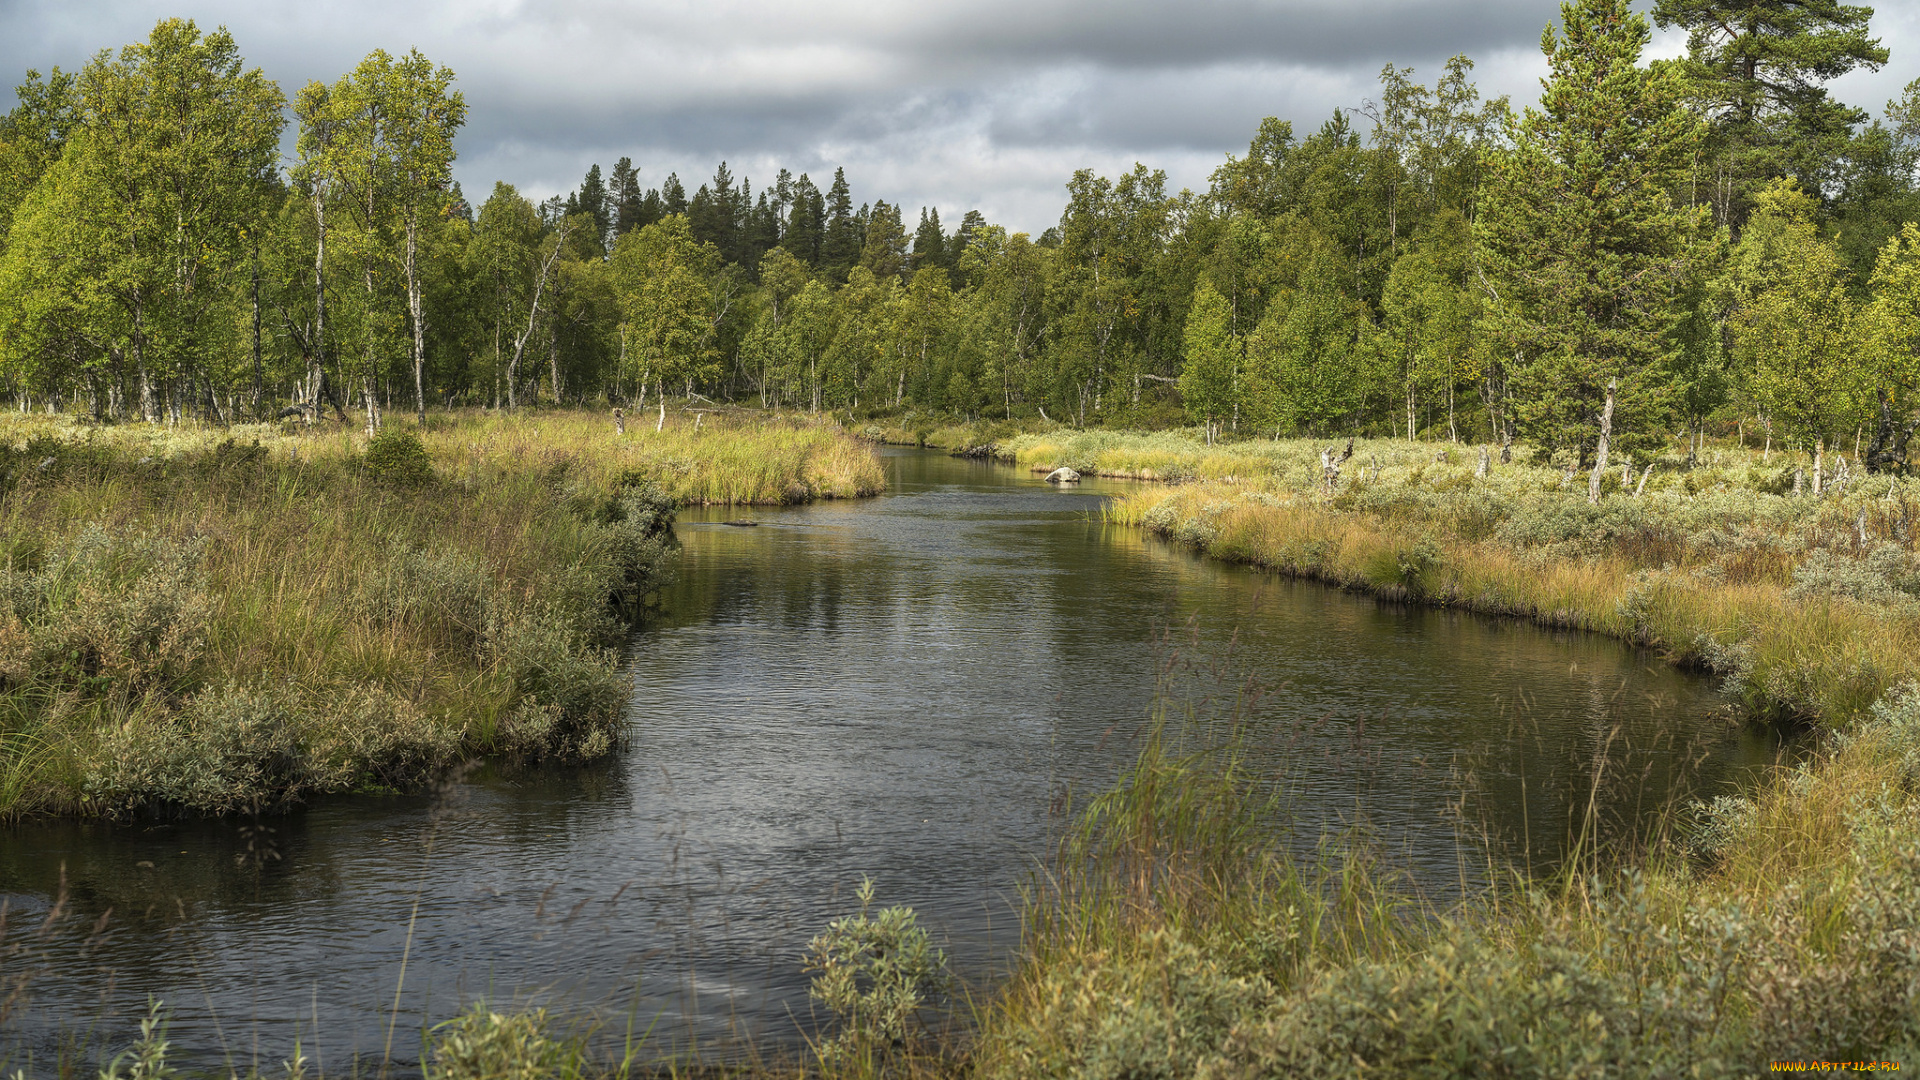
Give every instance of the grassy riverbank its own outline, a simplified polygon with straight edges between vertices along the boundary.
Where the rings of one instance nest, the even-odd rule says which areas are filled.
[[[439,417],[420,442],[393,423],[371,451],[364,434],[332,426],[189,429],[87,426],[61,418],[11,417],[0,422],[0,734],[0,814],[116,816],[154,808],[214,813],[263,809],[324,792],[413,788],[458,758],[480,755],[586,760],[611,751],[627,687],[614,662],[624,622],[671,571],[675,503],[786,502],[877,493],[884,479],[869,449],[829,428],[780,422],[637,425],[620,437],[603,414],[533,413]]]
[[[1695,469],[1674,456],[1658,461],[1643,490],[1610,475],[1598,506],[1587,504],[1586,475],[1492,456],[1482,475],[1477,449],[1363,441],[1330,486],[1315,442],[1207,446],[1173,435],[1082,434],[1014,438],[1000,452],[1029,468],[1191,481],[1122,495],[1110,515],[1218,556],[1381,595],[1595,630],[1660,648],[1676,661],[1714,668],[1756,713],[1813,722],[1831,733],[1811,763],[1778,773],[1750,797],[1695,808],[1640,851],[1574,861],[1549,881],[1515,881],[1463,910],[1441,913],[1416,904],[1351,848],[1320,868],[1297,868],[1233,823],[1261,801],[1229,768],[1147,752],[1133,775],[1086,817],[1052,890],[1030,908],[1029,959],[996,1004],[983,1030],[977,1072],[993,1076],[1114,1076],[1114,1066],[1162,1076],[1745,1076],[1776,1061],[1903,1061],[1920,1056],[1920,657],[1920,581],[1908,481],[1856,475],[1814,498],[1808,461],[1719,446]]]
[[[1239,477],[1144,489],[1116,499],[1110,515],[1221,557],[1384,596],[1593,630],[1655,647],[1677,662],[1714,669],[1757,715],[1844,727],[1892,687],[1920,673],[1920,562],[1913,557],[1914,519],[1920,509],[1907,480],[1856,475],[1815,499],[1804,462],[1719,448],[1718,463],[1687,470],[1679,461],[1656,462],[1644,488],[1610,472],[1597,506],[1587,502],[1587,477],[1520,461],[1502,465],[1494,454],[1482,476],[1474,448],[1453,448],[1450,461],[1434,461],[1435,448],[1398,442],[1360,443],[1331,488],[1321,472],[1318,443],[1265,444],[1227,459],[1193,446],[1183,458],[1167,452],[1178,441],[1162,437],[1096,448],[1016,442],[1012,453],[1035,469],[1079,462],[1104,471],[1142,473],[1172,468],[1200,477],[1217,468]],[[1792,495],[1796,467],[1803,471],[1803,495]]]
[[[1156,716],[1133,767],[1079,812],[1028,901],[1019,964],[1006,982],[963,1012],[959,1033],[897,1046],[882,1038],[820,1065],[758,1068],[751,1075],[1100,1078],[1754,1076],[1776,1061],[1920,1062],[1920,683],[1915,683],[1920,590],[1907,481],[1855,476],[1820,497],[1793,494],[1795,461],[1718,447],[1698,469],[1664,458],[1638,496],[1611,477],[1599,506],[1586,503],[1585,478],[1525,458],[1479,472],[1476,450],[1392,442],[1360,443],[1329,490],[1315,443],[1205,447],[1177,436],[1029,435],[1007,438],[998,451],[1028,466],[1191,479],[1122,496],[1111,514],[1211,553],[1404,601],[1443,604],[1609,633],[1719,671],[1756,712],[1812,723],[1818,749],[1805,764],[1780,768],[1746,796],[1688,808],[1651,827],[1640,843],[1583,851],[1541,880],[1507,876],[1485,895],[1454,908],[1428,902],[1364,842],[1331,843],[1313,865],[1291,858],[1272,778],[1254,773],[1235,732],[1211,742],[1200,725]],[[530,1014],[477,1012],[441,1032],[467,1041],[434,1049],[439,1075],[628,1075]]]

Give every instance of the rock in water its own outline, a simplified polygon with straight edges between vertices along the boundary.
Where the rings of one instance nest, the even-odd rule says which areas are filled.
[[[752,520],[740,519],[723,522],[724,525],[734,527],[757,527],[760,523]]]
[[[1044,477],[1047,483],[1078,483],[1082,477],[1079,473],[1067,467],[1061,467]]]

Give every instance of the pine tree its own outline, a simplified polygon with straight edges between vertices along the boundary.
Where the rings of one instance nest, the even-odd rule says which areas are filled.
[[[1672,66],[1640,67],[1637,63],[1650,31],[1626,0],[1579,0],[1561,5],[1563,28],[1548,27],[1541,42],[1551,64],[1539,109],[1530,108],[1511,132],[1512,150],[1493,159],[1484,209],[1476,230],[1488,301],[1482,326],[1501,358],[1511,360],[1509,383],[1515,418],[1523,432],[1543,448],[1596,449],[1608,385],[1619,380],[1613,428],[1646,433],[1669,415],[1673,391],[1665,369],[1677,353],[1671,335],[1683,313],[1675,302],[1693,277],[1706,211],[1676,206],[1668,194],[1681,187],[1702,134],[1702,123],[1684,108],[1684,77]]]
[[[663,215],[686,214],[688,207],[688,200],[682,183],[674,172],[670,174],[660,190]]]
[[[1873,8],[1827,0],[1657,0],[1653,15],[1662,28],[1677,26],[1689,32],[1689,54],[1684,64],[1693,100],[1711,123],[1706,196],[1722,224],[1742,226],[1760,187],[1773,177],[1793,176],[1810,192],[1818,192],[1833,179],[1855,126],[1867,120],[1865,112],[1830,99],[1824,83],[1857,68],[1877,70],[1888,61],[1888,51],[1867,34]]]

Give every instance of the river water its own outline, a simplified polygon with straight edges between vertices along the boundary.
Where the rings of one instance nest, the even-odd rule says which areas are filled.
[[[1445,904],[1483,885],[1489,865],[1551,865],[1580,819],[1627,834],[1675,798],[1725,789],[1776,754],[1769,737],[1728,723],[1714,686],[1613,641],[1447,612],[1410,609],[1208,561],[1100,517],[1119,481],[1055,488],[1010,467],[911,450],[885,450],[890,492],[879,500],[682,514],[684,564],[660,619],[632,639],[631,747],[591,769],[475,772],[427,797],[334,800],[267,821],[137,826],[45,822],[0,832],[0,887],[11,908],[0,976],[38,972],[5,1021],[11,1064],[50,1061],[75,1030],[123,1041],[152,995],[167,1002],[177,1051],[201,1063],[276,1066],[298,1038],[308,1057],[337,1072],[356,1055],[418,1061],[422,1029],[478,995],[598,1019],[605,1040],[645,1034],[653,1046],[793,1045],[813,1026],[800,959],[807,938],[853,907],[853,889],[868,876],[882,904],[911,904],[968,980],[985,983],[1017,944],[1019,890],[1043,860],[1070,798],[1111,784],[1158,692],[1177,712],[1219,717],[1249,685],[1260,692],[1249,726],[1260,765],[1287,796],[1292,843],[1308,858],[1325,836],[1366,837],[1433,901]],[[67,907],[52,931],[35,934],[64,881]]]

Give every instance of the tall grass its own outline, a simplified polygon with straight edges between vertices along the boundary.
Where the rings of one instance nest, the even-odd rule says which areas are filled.
[[[876,493],[884,480],[869,449],[821,425],[719,420],[616,432],[608,417],[575,413],[440,417],[417,443],[407,427],[390,425],[372,450],[358,432],[290,426],[216,429],[88,426],[61,418],[11,417],[0,422],[0,817],[49,812],[108,817],[159,809],[215,813],[269,808],[323,792],[410,789],[466,755],[590,759],[613,750],[627,688],[614,660],[623,625],[673,573],[672,509],[677,502],[788,502]]]
[[[1920,561],[1914,554],[1916,502],[1903,478],[1856,477],[1839,493],[1791,495],[1791,464],[1766,464],[1726,451],[1722,464],[1688,471],[1669,461],[1639,495],[1619,489],[1617,474],[1598,506],[1587,504],[1584,479],[1570,484],[1560,468],[1490,462],[1483,476],[1471,450],[1442,463],[1408,443],[1359,444],[1335,484],[1326,484],[1315,443],[1261,444],[1267,472],[1142,490],[1121,495],[1108,507],[1111,520],[1140,526],[1213,555],[1399,600],[1455,607],[1605,633],[1661,649],[1676,662],[1717,670],[1755,714],[1838,727],[1863,714],[1888,688],[1920,673]],[[1129,466],[1149,460],[1142,439],[1126,443]],[[1074,457],[1021,450],[1042,468]],[[1205,470],[1208,457],[1189,458],[1186,466]]]
[[[1920,687],[1887,698],[1819,763],[1781,771],[1746,798],[1726,798],[1653,828],[1649,845],[1627,863],[1576,857],[1547,879],[1507,878],[1484,896],[1444,912],[1418,899],[1387,864],[1348,844],[1325,849],[1317,865],[1299,865],[1285,853],[1286,819],[1264,778],[1250,773],[1240,729],[1182,745],[1180,727],[1157,715],[1134,765],[1074,821],[1044,884],[1029,900],[1022,963],[983,1017],[971,1062],[978,1077],[1393,1077],[1750,1076],[1777,1060],[1910,1061],[1920,1046],[1920,809],[1912,781],[1920,764]]]

